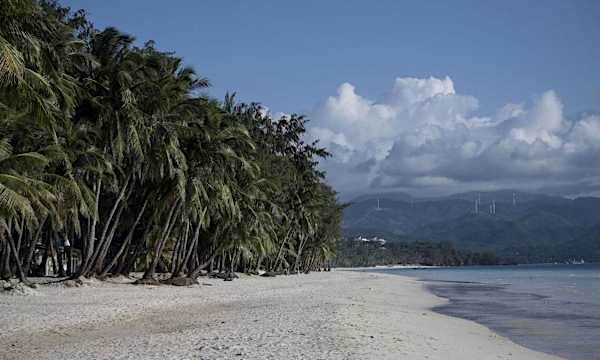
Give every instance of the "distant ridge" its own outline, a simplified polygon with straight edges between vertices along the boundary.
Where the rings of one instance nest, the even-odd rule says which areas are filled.
[[[368,200],[385,199],[400,201],[405,200],[405,201],[409,200],[414,199],[412,196],[406,193],[398,192],[390,192],[388,193],[379,193],[367,194],[361,195],[351,200],[350,202],[359,202]]]
[[[467,192],[432,198],[416,198],[404,193],[385,193],[364,195],[354,199],[344,213],[343,224],[344,233],[348,235],[383,236],[388,240],[405,241],[421,240],[436,241],[451,241],[459,248],[476,251],[491,250],[504,257],[521,262],[545,262],[562,261],[571,258],[583,258],[587,261],[600,261],[600,198],[592,197],[570,198],[509,190],[486,192]]]

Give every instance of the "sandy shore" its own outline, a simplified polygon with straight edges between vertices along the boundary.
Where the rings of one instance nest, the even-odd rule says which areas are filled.
[[[475,323],[434,313],[428,309],[445,301],[428,293],[422,284],[411,279],[393,275],[341,271],[272,278],[245,277],[232,282],[202,278],[201,285],[186,288],[137,286],[104,282],[77,288],[46,286],[38,288],[39,296],[0,296],[0,358],[7,359],[344,359],[549,359],[553,357],[523,348]]]

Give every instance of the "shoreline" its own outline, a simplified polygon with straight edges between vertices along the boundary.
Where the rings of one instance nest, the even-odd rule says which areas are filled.
[[[356,271],[356,270],[360,271],[367,270],[365,271],[371,270],[394,269],[410,269],[415,270],[422,269],[426,269],[443,268],[443,266],[433,266],[416,264],[412,265],[401,265],[395,264],[393,265],[377,265],[373,266],[353,267],[340,267],[332,268],[332,270],[343,271]]]
[[[263,278],[243,276],[233,282],[201,278],[200,285],[188,287],[154,286],[135,286],[114,282],[94,282],[84,287],[40,286],[38,296],[0,296],[0,310],[5,318],[0,324],[0,348],[7,349],[2,358],[10,359],[93,358],[97,359],[126,358],[142,359],[185,358],[216,359],[399,359],[559,359],[553,356],[527,349],[472,321],[443,315],[431,310],[447,301],[428,291],[423,284],[405,276],[338,270],[328,272]]]
[[[556,266],[567,265],[587,265],[600,264],[600,262],[585,262],[584,264],[576,263],[550,263],[528,263],[508,264],[486,265],[472,265],[450,266],[426,265],[414,264],[400,265],[396,264],[386,265],[362,266],[354,267],[333,267],[332,270],[348,271],[357,270],[370,270],[393,269],[407,269],[411,270],[430,269],[436,269],[440,268],[447,269],[456,269],[478,267],[504,267],[517,266],[524,267],[545,265],[549,266],[558,265]]]
[[[555,267],[544,264],[528,268],[515,266],[500,271],[495,269],[475,269],[471,272],[429,271],[421,274],[417,271],[398,272],[422,281],[431,292],[450,301],[446,304],[433,309],[443,314],[474,321],[487,327],[500,335],[528,348],[571,359],[587,359],[596,358],[600,347],[596,340],[600,334],[598,316],[600,305],[597,300],[598,288],[595,279],[598,267],[567,264]]]

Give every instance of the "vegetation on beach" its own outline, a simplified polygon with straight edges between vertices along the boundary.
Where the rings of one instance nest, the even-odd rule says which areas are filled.
[[[171,273],[173,278],[197,278],[203,270],[238,271],[304,271],[324,267],[334,254],[342,210],[334,191],[323,180],[324,175],[317,170],[318,159],[330,155],[315,142],[307,144],[303,139],[307,119],[296,115],[274,119],[258,104],[237,103],[233,94],[220,102],[202,93],[210,84],[174,54],[160,51],[152,41],[139,48],[132,37],[114,28],[95,29],[82,11],[73,13],[53,1],[8,0],[0,2],[0,277],[25,280],[54,258],[59,275],[66,275],[61,256],[55,254],[63,249],[69,258],[77,250],[82,261],[78,269],[66,268],[74,276],[99,276],[144,271],[144,278],[151,282],[157,272]],[[41,265],[32,260],[43,249]]]
[[[332,262],[334,266],[345,267],[389,265],[414,265],[437,266],[495,265],[504,264],[494,253],[489,251],[477,252],[456,249],[451,242],[405,241],[388,242],[384,244],[373,241],[362,241],[354,239],[346,238],[338,241],[336,256]]]

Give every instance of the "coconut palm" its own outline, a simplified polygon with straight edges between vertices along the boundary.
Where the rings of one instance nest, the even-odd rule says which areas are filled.
[[[300,115],[274,119],[258,103],[236,103],[235,94],[227,95],[222,103],[200,93],[210,84],[173,54],[159,51],[153,41],[136,48],[133,37],[111,27],[97,31],[82,12],[73,13],[53,1],[7,0],[0,3],[0,262],[3,278],[17,274],[23,281],[31,270],[32,259],[38,248],[62,273],[61,250],[67,242],[82,253],[82,264],[75,276],[104,276],[143,270],[145,280],[153,283],[156,272],[170,272],[173,280],[198,277],[204,270],[236,271],[283,270],[300,272],[324,266],[334,252],[339,230],[341,208],[318,168],[318,160],[329,154],[316,143],[305,143],[303,137],[307,120]]]
[[[26,275],[22,270],[22,266],[13,237],[13,226],[17,224],[26,224],[30,227],[36,226],[37,215],[48,211],[55,199],[51,189],[50,185],[31,175],[38,173],[40,169],[44,168],[48,161],[43,155],[34,152],[18,154],[13,154],[11,146],[7,138],[2,138],[0,142],[0,241],[4,246],[3,253],[2,278],[10,277],[11,273],[9,263],[9,252],[18,270],[19,278],[24,282]],[[23,232],[24,228],[17,228],[17,232]]]

